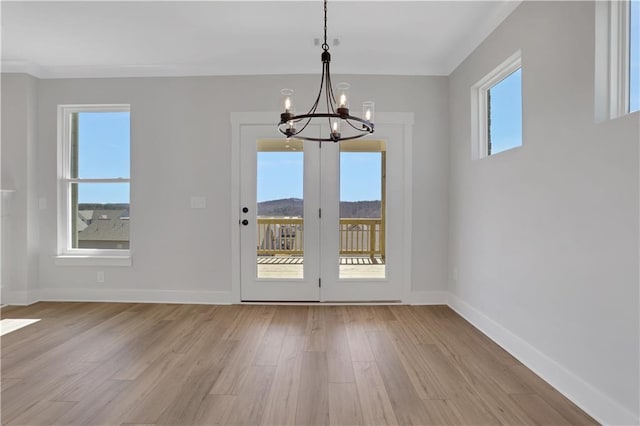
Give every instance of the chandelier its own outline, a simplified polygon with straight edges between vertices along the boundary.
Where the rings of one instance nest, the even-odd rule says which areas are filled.
[[[327,41],[327,0],[324,0],[324,41],[321,47],[323,51],[321,56],[322,66],[322,74],[319,92],[314,103],[306,114],[296,115],[293,102],[293,89],[281,89],[281,96],[283,113],[281,113],[278,130],[288,138],[294,137],[303,140],[323,142],[336,142],[360,138],[374,132],[373,116],[374,112],[374,102],[368,101],[363,103],[363,118],[350,115],[348,97],[349,83],[341,83],[336,86],[338,93],[337,102],[332,85],[330,71],[330,62],[331,58]],[[313,120],[327,120],[330,131],[328,138],[323,138],[303,135],[303,132]],[[326,106],[326,112],[317,112],[318,108],[324,99]]]

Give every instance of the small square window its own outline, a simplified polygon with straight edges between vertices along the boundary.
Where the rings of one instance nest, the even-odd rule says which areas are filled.
[[[519,50],[472,87],[472,159],[482,158],[522,146],[522,81],[521,56]]]

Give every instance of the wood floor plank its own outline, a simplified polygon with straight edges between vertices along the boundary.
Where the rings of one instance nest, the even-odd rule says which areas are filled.
[[[446,306],[300,306],[244,305],[222,306],[127,303],[46,303],[0,310],[0,316],[10,318],[41,318],[39,322],[11,333],[0,339],[2,424],[117,425],[219,425],[228,424],[263,425],[399,425],[598,424],[593,419]]]
[[[324,307],[317,307],[319,308],[309,310],[307,326],[305,333],[305,351],[325,351],[325,322]]]
[[[434,423],[418,395],[413,387],[409,385],[411,383],[404,368],[395,351],[391,340],[385,332],[369,332],[367,335],[389,398],[392,404],[396,417],[401,425],[426,425]]]
[[[329,413],[328,388],[328,366],[325,352],[318,352],[304,351],[303,354],[300,384],[297,404],[295,425],[314,425],[319,426],[330,424]]]
[[[429,323],[425,320],[419,320],[412,306],[390,306],[389,310],[394,317],[399,322],[405,327],[405,332],[409,337],[414,345],[425,344],[433,344],[437,341],[433,333],[433,328],[428,327]]]
[[[306,332],[307,326],[307,322],[309,307],[305,306],[289,306],[283,308],[287,310],[290,318],[286,333],[287,335],[304,336]]]
[[[247,323],[236,327],[235,337],[240,338],[239,342],[229,357],[229,362],[227,362],[210,391],[210,394],[227,395],[237,395],[238,390],[242,387],[250,367],[253,365],[255,356],[263,336],[271,321],[274,313],[273,307],[264,307],[256,306],[253,308],[265,308],[263,309],[252,309],[252,316],[242,317],[242,321]]]
[[[286,312],[282,310],[277,310],[274,314],[273,318],[266,331],[255,356],[254,361],[254,365],[276,366],[278,362],[279,356],[282,348],[282,344],[286,334],[288,323],[288,316]]]
[[[22,413],[13,420],[7,423],[4,421],[1,423],[9,425],[28,425],[33,426],[46,425],[50,425],[58,420],[63,415],[71,409],[76,403],[74,402],[63,402],[42,400],[26,411]]]
[[[521,409],[527,414],[534,424],[543,425],[570,426],[572,423],[554,409],[536,394],[515,394],[510,396]]]
[[[270,366],[254,366],[249,369],[245,383],[239,391],[228,419],[226,423],[230,426],[254,426],[259,424],[262,418],[267,398],[274,376],[276,367]]]
[[[369,344],[362,319],[357,307],[347,307],[345,310],[345,324],[347,332],[351,358],[353,362],[369,362],[375,360]]]
[[[304,336],[298,336],[293,335],[285,337],[277,365],[274,379],[267,399],[261,424],[265,426],[272,425],[294,425],[296,413],[302,366],[302,355],[305,341]]]
[[[100,387],[107,386],[107,391],[95,391],[79,402],[75,408],[80,413],[71,413],[68,418],[69,422],[76,416],[81,415],[97,403],[90,397],[100,393],[113,394],[106,403],[102,403],[102,400],[98,399],[103,406],[93,414],[91,420],[93,424],[126,423],[151,423],[155,421],[142,421],[131,418],[130,412],[139,408],[142,402],[164,392],[159,386],[164,382],[168,374],[174,374],[179,367],[184,358],[184,354],[169,353],[164,357],[156,360],[134,381],[114,380],[109,380]],[[146,415],[157,417],[161,412],[153,411]],[[113,387],[109,388],[110,383]]]
[[[230,414],[236,400],[238,396],[232,395],[207,395],[202,401],[193,423],[183,422],[182,425],[207,426],[227,425]]]
[[[456,405],[449,400],[431,399],[422,401],[430,416],[433,420],[434,424],[439,425],[457,425],[468,424],[468,421],[466,421]],[[477,424],[482,424],[476,419]]]
[[[159,425],[196,424],[202,412],[202,405],[210,390],[222,371],[225,361],[237,344],[237,341],[222,341],[212,345],[203,344],[198,354],[185,360],[191,367],[183,380],[179,390],[170,400],[164,409],[154,422]],[[216,402],[225,401],[224,399],[220,399]],[[213,340],[214,336],[208,337]]]
[[[354,375],[344,314],[344,307],[331,306],[325,308],[325,316],[326,332],[325,347],[327,355],[328,367],[328,381],[331,383],[355,383]]]
[[[443,389],[442,380],[438,378],[434,372],[441,371],[437,368],[431,369],[422,354],[425,349],[418,344],[412,343],[412,336],[407,334],[404,326],[398,320],[388,322],[386,326],[397,353],[412,384],[418,395],[422,399],[442,399],[450,397],[449,392]]]
[[[118,415],[122,407],[118,402],[117,397],[132,384],[127,381],[110,380],[103,383],[95,391],[87,395],[81,402],[74,403],[73,407],[51,424],[60,425],[76,425],[119,424]]]
[[[358,393],[363,416],[363,424],[368,425],[383,425],[394,426],[398,425],[398,421],[393,410],[392,404],[386,391],[385,385],[375,362],[354,362],[353,364]]]
[[[514,373],[527,387],[531,389],[547,403],[557,411],[572,424],[577,425],[596,425],[598,423],[564,396],[558,392],[550,385],[543,380],[532,371],[527,368],[524,365],[520,364],[510,367]]]
[[[328,383],[329,401],[329,412],[330,424],[333,426],[352,426],[363,425],[362,420],[362,412],[355,383]]]
[[[126,415],[124,420],[128,422],[147,423],[174,423],[184,417],[190,421],[195,417],[200,401],[205,398],[211,388],[220,375],[227,359],[232,351],[237,345],[238,341],[223,341],[222,337],[226,330],[214,326],[205,328],[198,342],[194,343],[188,353],[177,353],[180,363],[164,373],[157,385],[157,390],[141,397],[136,404]]]

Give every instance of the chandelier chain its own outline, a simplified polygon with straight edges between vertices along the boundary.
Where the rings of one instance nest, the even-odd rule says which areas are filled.
[[[325,52],[329,50],[329,46],[327,42],[327,0],[324,0],[324,42],[322,46],[322,48]]]

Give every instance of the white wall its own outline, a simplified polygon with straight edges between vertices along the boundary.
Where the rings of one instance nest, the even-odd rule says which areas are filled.
[[[39,241],[37,211],[37,130],[36,115],[37,93],[37,79],[24,75],[2,75],[2,84],[1,177],[0,188],[15,191],[4,193],[2,197],[2,279],[2,303],[28,303],[33,299],[30,294],[37,285],[38,279],[38,269]]]
[[[319,78],[315,76],[296,76],[85,79],[37,80],[38,128],[38,195],[47,199],[48,209],[38,211],[40,228],[40,297],[44,299],[82,300],[124,300],[217,302],[230,301],[231,280],[230,227],[236,226],[237,218],[230,217],[231,179],[231,135],[230,112],[261,111],[279,111],[279,89],[287,86],[296,89],[296,101],[299,106],[310,104],[317,93]],[[57,266],[53,263],[56,252],[56,109],[58,104],[89,104],[94,103],[131,103],[132,164],[131,203],[131,245],[133,263],[131,267],[95,267]],[[413,155],[414,160],[413,289],[424,300],[441,295],[446,286],[447,228],[448,127],[447,114],[448,81],[446,77],[405,77],[349,76],[354,105],[366,99],[375,99],[377,111],[415,112]],[[192,195],[207,197],[207,209],[190,210],[189,201]],[[12,139],[3,146],[3,160],[14,161]],[[4,83],[10,87],[26,76],[12,76]],[[105,270],[105,283],[96,283],[97,270]],[[23,179],[22,175],[8,172],[8,178]],[[24,238],[16,234],[13,244],[21,244]],[[3,110],[2,122],[10,120]],[[23,202],[18,214],[25,214]],[[3,101],[10,91],[3,90]]]
[[[638,275],[639,113],[601,124],[594,124],[594,4],[589,2],[525,2],[450,75],[450,161],[450,284],[453,306],[601,421],[616,424],[638,422],[639,314]],[[470,87],[518,49],[522,49],[523,147],[481,160],[471,161]]]

